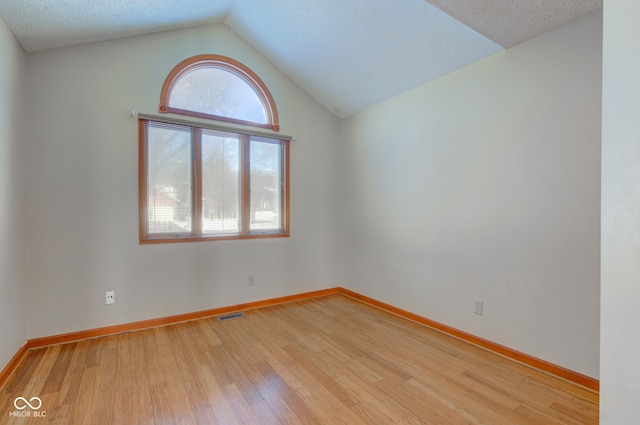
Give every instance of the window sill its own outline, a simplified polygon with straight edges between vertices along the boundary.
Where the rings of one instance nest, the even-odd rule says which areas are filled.
[[[198,242],[230,240],[262,239],[271,238],[287,238],[291,235],[288,233],[279,233],[263,233],[241,234],[225,234],[212,236],[210,235],[198,237],[179,235],[172,236],[170,235],[154,236],[152,237],[140,238],[139,245],[150,244],[175,243],[188,242]]]

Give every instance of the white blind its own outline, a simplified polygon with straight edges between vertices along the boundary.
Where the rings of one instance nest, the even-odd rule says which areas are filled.
[[[205,119],[200,120],[196,118],[190,119],[179,118],[168,115],[164,115],[160,116],[156,115],[142,113],[138,113],[137,115],[139,119],[148,120],[170,124],[194,126],[206,129],[231,132],[248,135],[264,137],[290,141],[295,141],[297,137],[276,132],[263,131],[256,129],[229,123],[224,124]]]

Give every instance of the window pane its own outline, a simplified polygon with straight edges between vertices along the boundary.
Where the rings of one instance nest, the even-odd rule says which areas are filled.
[[[281,198],[282,194],[281,185],[282,178],[281,171],[281,143],[262,139],[252,138],[250,146],[250,198],[251,202],[250,209],[250,231],[272,231],[281,229]]]
[[[238,233],[240,229],[240,210],[239,205],[240,201],[239,168],[239,140],[237,135],[211,131],[203,131],[202,142],[202,158],[203,234],[230,233]]]
[[[251,86],[238,76],[229,71],[213,67],[202,67],[189,72],[178,80],[172,89],[169,103],[170,107],[224,117],[265,124],[267,123],[267,116],[263,103]]]
[[[183,233],[192,231],[192,186],[191,163],[192,159],[191,150],[191,131],[187,128],[154,124],[149,124],[147,151],[148,162],[147,179],[148,233]]]

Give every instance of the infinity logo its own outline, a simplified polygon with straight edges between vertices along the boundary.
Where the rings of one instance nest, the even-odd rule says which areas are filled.
[[[14,405],[16,409],[21,410],[25,409],[28,405],[32,410],[38,410],[42,406],[42,402],[40,398],[36,397],[32,397],[28,402],[24,397],[17,397],[14,401]],[[25,403],[20,406],[19,406],[18,402],[21,401]],[[32,406],[31,402],[35,402]]]

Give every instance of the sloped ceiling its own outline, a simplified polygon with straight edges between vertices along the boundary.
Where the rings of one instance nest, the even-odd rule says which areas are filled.
[[[602,7],[602,0],[430,0],[228,0],[1,0],[0,14],[26,52],[34,52],[78,44],[214,23],[224,23],[246,40],[338,117],[345,117],[501,50],[512,46]]]
[[[440,0],[428,0],[434,5],[463,23],[492,40],[503,47],[508,48],[541,34],[579,17],[599,9],[603,6],[603,0],[468,0],[462,1]]]

